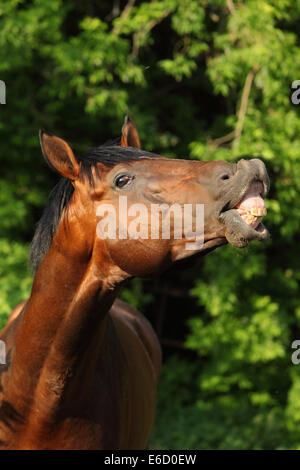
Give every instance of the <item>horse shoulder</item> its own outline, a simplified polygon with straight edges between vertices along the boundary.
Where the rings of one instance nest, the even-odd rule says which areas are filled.
[[[156,382],[158,379],[162,358],[161,347],[157,337],[150,323],[143,314],[136,309],[120,299],[116,299],[110,311],[110,315],[114,321],[123,323],[137,334],[149,358],[152,365]]]

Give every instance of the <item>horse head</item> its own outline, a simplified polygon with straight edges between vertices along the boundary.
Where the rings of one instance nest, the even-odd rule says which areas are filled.
[[[41,146],[46,160],[63,178],[60,184],[65,198],[61,203],[62,209],[60,221],[53,231],[59,232],[60,249],[85,261],[90,259],[103,271],[118,273],[117,278],[125,278],[133,276],[146,276],[165,270],[178,261],[202,255],[228,242],[236,247],[246,247],[251,240],[265,241],[268,237],[268,232],[261,221],[266,212],[264,200],[269,188],[269,180],[264,163],[259,159],[241,159],[235,163],[220,161],[206,162],[168,158],[141,150],[138,133],[132,121],[126,117],[121,138],[117,143],[103,145],[92,150],[83,157],[77,157],[67,142],[44,131],[40,133]]]

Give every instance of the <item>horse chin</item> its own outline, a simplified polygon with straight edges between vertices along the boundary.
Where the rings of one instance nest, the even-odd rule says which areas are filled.
[[[246,247],[251,240],[265,241],[270,237],[269,232],[260,220],[258,221],[257,225],[253,226],[245,222],[236,209],[232,209],[220,214],[220,220],[225,226],[225,236],[227,241],[232,245],[236,247],[241,248]]]

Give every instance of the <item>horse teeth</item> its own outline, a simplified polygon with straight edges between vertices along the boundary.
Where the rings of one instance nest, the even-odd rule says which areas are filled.
[[[257,222],[258,220],[259,219],[267,214],[267,211],[265,207],[263,208],[253,207],[253,208],[246,210],[244,213],[245,220],[249,222],[247,223],[253,222]]]
[[[247,211],[247,215],[252,216],[256,218],[264,216],[268,213],[267,212],[266,208],[251,208],[251,209]]]

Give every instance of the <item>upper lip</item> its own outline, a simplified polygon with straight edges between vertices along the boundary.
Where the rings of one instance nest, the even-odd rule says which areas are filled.
[[[246,194],[250,187],[252,183],[257,181],[262,183],[263,189],[263,190],[260,194],[260,195],[264,200],[269,190],[269,183],[260,179],[254,178],[249,181],[247,185],[244,185],[240,192],[234,197],[232,197],[224,204],[223,205],[219,215],[220,215],[228,210],[234,209],[242,200]]]

